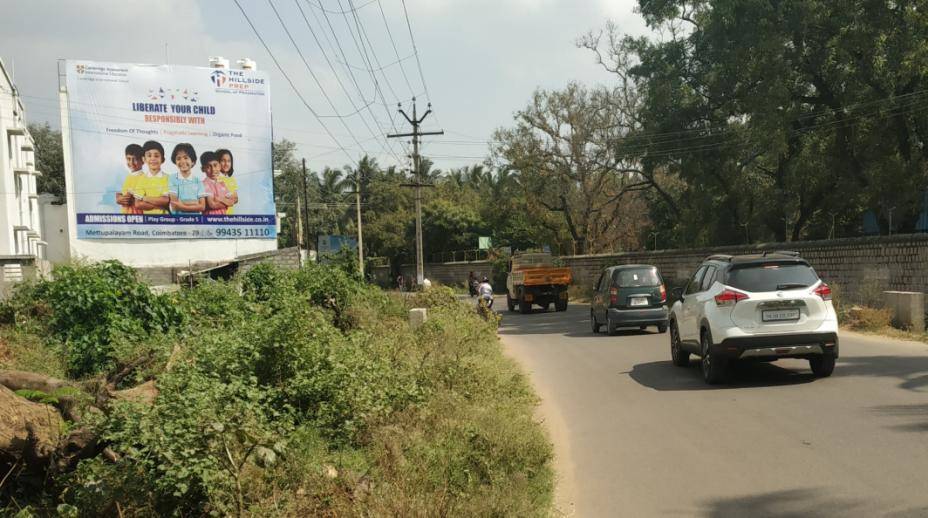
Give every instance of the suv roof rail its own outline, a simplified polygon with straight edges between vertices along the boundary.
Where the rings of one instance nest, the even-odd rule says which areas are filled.
[[[730,262],[732,258],[732,256],[731,255],[721,254],[713,254],[715,255],[711,255],[706,259],[709,260],[716,260]]]
[[[778,250],[771,252],[765,251],[762,255],[766,256],[770,254],[774,254],[785,255],[795,257],[800,257],[800,253],[797,251]]]

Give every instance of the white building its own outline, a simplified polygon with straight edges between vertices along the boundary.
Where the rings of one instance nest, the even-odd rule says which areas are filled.
[[[27,128],[24,107],[10,75],[0,60],[0,256],[13,256],[37,259],[45,259],[45,243],[42,238],[36,179],[42,174],[35,169],[35,157],[34,142]]]

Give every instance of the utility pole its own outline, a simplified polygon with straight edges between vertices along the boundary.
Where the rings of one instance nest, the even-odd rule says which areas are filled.
[[[302,196],[297,195],[296,200],[297,224],[297,242],[299,250],[303,250],[304,239],[303,226],[303,213],[301,208],[301,204]]]
[[[357,245],[358,249],[359,271],[362,279],[364,278],[364,264],[363,241],[361,206],[361,172],[360,168],[356,172],[356,189],[355,193],[356,201],[357,225],[358,241]]]
[[[414,184],[407,184],[403,186],[415,187],[416,229],[416,257],[417,261],[416,268],[417,285],[421,287],[424,280],[423,242],[421,214],[421,187],[426,186],[422,183],[420,162],[421,158],[418,150],[420,137],[428,135],[443,135],[444,131],[421,132],[418,127],[431,112],[431,103],[428,104],[428,109],[419,119],[417,115],[416,100],[413,96],[413,112],[411,117],[404,112],[400,102],[398,111],[402,114],[413,128],[412,133],[388,134],[388,138],[412,137],[414,173],[416,180]]]
[[[304,223],[303,227],[305,230],[305,241],[308,251],[310,246],[308,210],[309,206],[307,177],[306,166],[306,161],[304,157],[302,160],[302,186],[304,203],[303,204],[303,219]],[[314,242],[311,246],[315,247],[317,246]]]

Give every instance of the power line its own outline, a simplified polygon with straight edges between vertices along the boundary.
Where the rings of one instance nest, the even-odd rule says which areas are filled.
[[[357,107],[331,61],[322,44],[312,27],[303,9],[298,0],[293,0],[299,10],[306,26],[317,45],[320,49],[325,60],[338,84],[353,107]],[[385,138],[383,142],[379,142],[383,150],[393,155],[399,164],[403,162],[390,145]],[[370,103],[365,103],[365,107],[374,119],[374,123],[378,125],[378,131],[382,131],[370,108]],[[367,122],[365,118],[360,118],[368,131],[373,135],[375,135],[374,131]],[[361,103],[365,102],[362,96]]]
[[[297,88],[285,70],[281,65],[252,22],[238,0],[233,0],[241,12],[246,21],[282,75],[283,75],[294,92],[304,105],[317,120],[332,140],[340,147],[342,151],[349,159],[353,161],[352,156],[336,138],[328,127],[302,95]]]
[[[399,52],[394,38],[385,14],[381,0],[376,0],[386,31],[397,59],[396,63],[398,63],[405,82],[406,82],[411,97],[415,97],[415,92],[407,75],[404,67],[402,63],[403,59],[400,58]],[[415,53],[410,56],[415,56]]]
[[[309,5],[318,9],[321,11],[332,14],[339,14],[344,15],[351,11],[359,10],[373,3],[378,0],[370,0],[359,6],[353,8],[349,10],[333,10],[327,9],[323,7],[319,4],[310,0],[306,0]]]
[[[421,62],[415,40],[407,8],[404,0],[401,0],[405,19],[413,51],[416,58],[417,67],[422,85],[425,92],[427,101],[431,103],[431,97],[424,76]],[[436,123],[438,120],[436,116]]]
[[[363,98],[363,93],[356,77],[348,64],[349,63],[344,48],[339,40],[331,20],[326,12],[322,10],[322,14],[328,28],[332,35],[332,38],[335,44],[352,81]],[[389,108],[384,101],[383,106],[385,110],[391,126],[396,130],[392,114],[389,113]],[[379,87],[373,74],[371,71],[371,77],[373,81],[375,89],[375,94],[379,93]],[[380,129],[380,123],[371,111],[371,116]],[[405,151],[409,151],[407,147],[403,146]]]
[[[272,0],[267,0],[269,5],[274,13],[288,38],[292,43],[308,72],[333,111],[337,113],[337,109],[326,91],[308,63],[298,44],[297,44],[279,13],[274,5]],[[343,126],[358,147],[364,149],[343,118],[339,118]]]

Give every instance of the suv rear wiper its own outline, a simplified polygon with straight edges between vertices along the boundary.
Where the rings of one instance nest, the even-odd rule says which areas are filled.
[[[803,288],[810,286],[808,284],[800,283],[786,283],[777,285],[777,290],[785,290]]]

